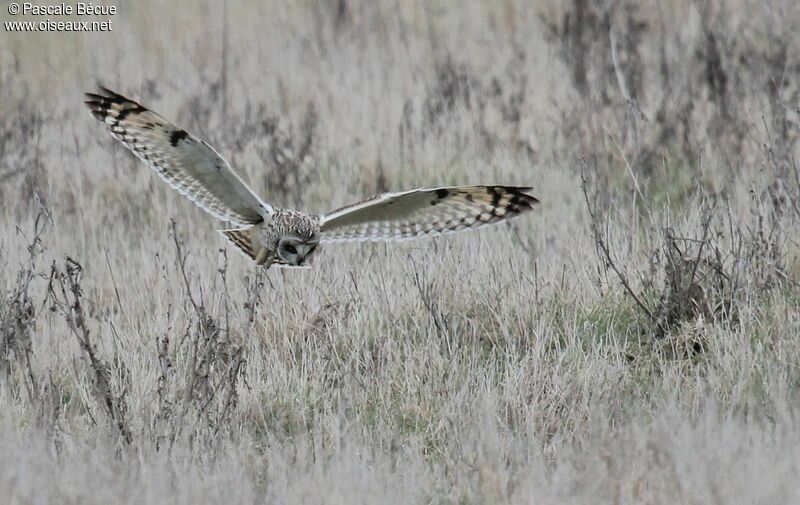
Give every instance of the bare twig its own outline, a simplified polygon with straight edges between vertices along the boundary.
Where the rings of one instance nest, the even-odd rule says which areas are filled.
[[[423,282],[420,276],[419,270],[413,257],[409,257],[414,268],[413,272],[414,274],[413,278],[421,299],[431,318],[440,336],[446,336],[448,331],[446,318],[444,319],[433,298],[432,289],[432,285],[428,283]]]
[[[100,358],[90,336],[82,303],[81,279],[83,270],[81,265],[71,258],[67,257],[63,271],[58,270],[54,263],[51,278],[56,281],[50,287],[58,289],[51,292],[53,302],[60,310],[71,332],[75,337],[88,363],[93,378],[94,394],[104,408],[112,424],[117,428],[120,435],[127,444],[132,443],[132,435],[126,421],[127,406],[125,400],[125,388],[118,397],[112,392],[110,366]]]
[[[104,252],[107,267],[110,275],[116,298],[119,310],[122,310],[122,306],[121,299],[115,278],[114,277],[113,269],[111,268],[110,261],[108,255],[108,249],[105,247]]]
[[[582,189],[590,219],[590,225],[594,238],[596,244],[603,256],[604,262],[612,269],[627,292],[637,305],[648,317],[652,322],[658,322],[652,311],[632,288],[629,283],[626,276],[614,260],[605,239],[601,233],[599,227],[599,218],[596,212],[596,206],[592,204],[588,191],[588,179],[586,173],[586,164],[584,159],[583,162],[581,175],[582,179]]]
[[[174,219],[170,219],[170,224],[173,238],[176,249],[177,263],[184,282],[185,291],[189,300],[194,308],[195,312],[201,317],[204,315],[204,312],[201,313],[201,308],[195,300],[192,294],[189,279],[185,267],[186,255],[183,254],[182,247],[179,240],[176,227],[176,223]]]
[[[630,119],[631,127],[633,134],[633,140],[634,148],[638,154],[640,150],[640,140],[638,123],[639,119],[644,116],[636,100],[630,94],[628,90],[623,72],[620,65],[615,34],[612,27],[609,31],[609,39],[611,51],[612,62],[619,88],[628,108],[628,115]]]

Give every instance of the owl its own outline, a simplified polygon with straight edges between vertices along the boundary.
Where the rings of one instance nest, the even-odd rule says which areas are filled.
[[[440,187],[381,194],[321,215],[272,206],[258,197],[210,145],[136,102],[101,86],[97,93],[87,93],[85,103],[95,118],[105,124],[112,135],[154,170],[166,183],[214,217],[229,223],[230,227],[218,231],[234,246],[257,264],[268,268],[273,265],[291,267],[305,267],[321,243],[356,241],[390,241],[429,237],[504,221],[531,211],[538,200],[529,193],[532,188],[494,185]]]

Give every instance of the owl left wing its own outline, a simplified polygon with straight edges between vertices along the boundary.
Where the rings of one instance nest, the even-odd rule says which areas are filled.
[[[99,93],[86,93],[86,103],[94,117],[105,124],[112,135],[143,161],[169,185],[207,212],[219,219],[240,226],[257,224],[272,216],[273,208],[258,197],[233,170],[226,160],[215,151],[211,146],[138,103],[101,86]]]
[[[437,235],[504,221],[530,211],[539,201],[528,193],[532,188],[505,186],[461,186],[413,190],[396,193],[385,193],[364,201],[341,208],[320,217],[320,242],[402,240]]]

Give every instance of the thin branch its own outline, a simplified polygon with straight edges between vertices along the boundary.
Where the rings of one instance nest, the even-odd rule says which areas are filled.
[[[621,270],[613,259],[609,247],[600,232],[598,224],[599,219],[596,213],[596,209],[591,203],[588,191],[588,179],[586,175],[586,165],[584,159],[581,174],[582,184],[582,189],[590,219],[590,225],[596,244],[602,253],[606,264],[614,271],[622,285],[637,305],[654,323],[658,321],[651,310],[641,299],[635,292],[630,285],[625,274]]]

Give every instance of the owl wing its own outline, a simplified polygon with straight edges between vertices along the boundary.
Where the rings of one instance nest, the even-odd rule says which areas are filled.
[[[177,127],[157,114],[139,104],[101,86],[101,93],[86,93],[87,105],[96,119],[105,123],[113,137],[120,141],[138,157],[144,161],[168,184],[201,208],[219,219],[241,226],[259,223],[273,214],[273,208],[259,199],[237,175],[220,155],[205,142]]]
[[[320,238],[321,242],[400,240],[436,235],[500,222],[532,210],[534,204],[540,202],[534,197],[526,193],[533,188],[502,186],[461,186],[426,189],[418,189],[397,193],[385,193],[364,201],[341,208],[320,217]]]

